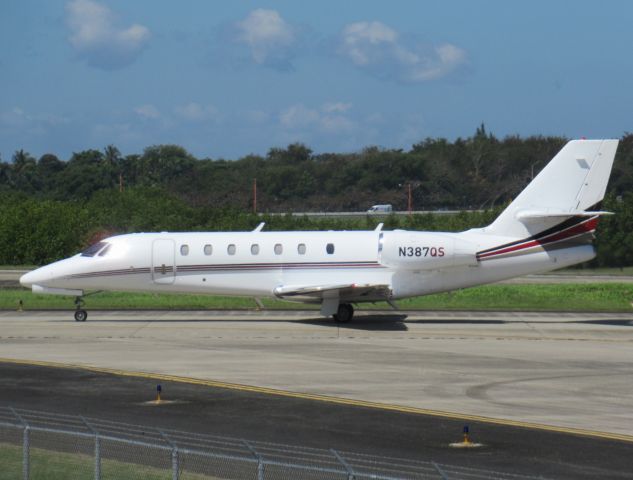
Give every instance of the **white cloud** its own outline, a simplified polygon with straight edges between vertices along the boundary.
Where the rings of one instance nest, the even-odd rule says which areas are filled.
[[[343,113],[351,107],[351,104],[339,103],[326,103],[317,109],[309,108],[302,104],[295,104],[281,111],[279,118],[280,125],[287,130],[313,130],[333,134],[339,134],[348,133],[356,128],[356,123]]]
[[[416,83],[441,78],[466,62],[466,52],[455,45],[446,43],[435,46],[402,38],[397,32],[381,22],[358,22],[346,25],[341,33],[338,49],[338,53],[349,60],[358,68],[366,71],[380,78]]]
[[[51,127],[55,127],[66,124],[70,122],[68,118],[48,113],[30,113],[19,107],[16,106],[8,110],[0,112],[0,126],[7,129],[32,129],[42,131]]]
[[[321,117],[320,122],[320,126],[324,131],[332,133],[343,133],[350,132],[356,128],[356,124],[352,120],[347,117],[340,115],[326,115]]]
[[[287,108],[280,113],[280,122],[283,127],[291,129],[303,128],[315,124],[319,121],[320,115],[317,110],[307,108],[302,104],[297,104]]]
[[[92,66],[104,69],[116,69],[129,65],[135,60],[146,45],[150,35],[149,29],[142,25],[134,24],[126,28],[117,26],[112,11],[106,6],[92,0],[72,0],[66,5],[67,21],[71,34],[68,41],[82,59]]]
[[[368,65],[373,62],[377,52],[376,47],[382,44],[391,45],[395,45],[398,37],[396,32],[380,22],[360,22],[349,24],[344,27],[342,35],[342,43],[340,47],[340,52],[350,58],[355,65],[360,66]]]
[[[134,108],[134,112],[141,117],[145,119],[155,120],[161,118],[162,116],[158,108],[151,104],[145,104]]]
[[[339,112],[343,113],[347,111],[352,107],[352,103],[336,102],[327,102],[322,107],[322,111],[330,113],[335,112]]]
[[[249,50],[252,61],[259,64],[281,69],[289,69],[292,55],[292,50],[297,38],[297,31],[283,19],[276,10],[257,9],[250,12],[248,16],[235,24],[235,42],[246,46]]]
[[[201,105],[194,102],[189,103],[175,108],[175,113],[183,119],[194,122],[198,122],[213,119],[217,119],[219,112],[213,105]]]

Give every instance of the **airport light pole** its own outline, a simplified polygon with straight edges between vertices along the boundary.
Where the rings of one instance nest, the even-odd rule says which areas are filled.
[[[408,215],[412,217],[413,207],[413,200],[412,196],[413,190],[419,187],[420,186],[420,182],[412,182],[410,181],[405,184],[399,184],[400,188],[401,187],[406,184],[407,188],[407,207]]]

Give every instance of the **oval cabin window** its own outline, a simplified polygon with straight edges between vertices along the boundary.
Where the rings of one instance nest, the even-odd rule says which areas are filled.
[[[235,244],[229,244],[227,248],[227,253],[230,255],[235,255],[236,251],[236,247]]]
[[[303,244],[299,244],[297,250],[300,255],[304,255],[306,252],[306,245],[302,243]]]
[[[283,252],[283,248],[282,244],[275,244],[274,249],[274,253],[277,255],[281,255]]]
[[[333,254],[335,250],[334,244],[330,243],[328,243],[326,247],[326,250],[327,254]]]
[[[213,250],[213,248],[211,244],[206,244],[204,247],[204,254],[208,256],[212,254]]]
[[[182,256],[187,256],[189,253],[189,246],[185,244],[182,244],[180,248],[180,252]]]
[[[258,255],[259,253],[259,245],[257,244],[252,244],[251,247],[251,251],[252,255]]]

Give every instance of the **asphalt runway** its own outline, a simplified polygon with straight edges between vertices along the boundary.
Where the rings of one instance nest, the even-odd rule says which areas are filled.
[[[633,443],[473,421],[468,421],[473,441],[485,443],[480,449],[452,449],[448,444],[461,440],[463,420],[348,405],[336,405],[321,401],[272,395],[228,388],[211,387],[157,379],[128,377],[69,368],[58,368],[0,363],[0,405],[93,417],[155,428],[167,428],[262,441],[357,452],[366,454],[420,460],[514,474],[522,474],[561,479],[630,478],[633,449]],[[153,399],[157,381],[161,383],[165,398],[178,401],[172,404],[144,405],[146,401]]]
[[[473,467],[533,473],[556,478],[629,478],[633,463],[633,314],[492,313],[438,312],[361,313],[351,325],[340,326],[327,319],[313,318],[314,312],[208,312],[91,312],[87,323],[76,323],[69,312],[0,312],[0,357],[96,367],[100,372],[2,363],[0,402],[6,405],[142,422],[166,421],[166,427],[326,448],[335,448],[448,463],[464,462]],[[459,440],[463,423],[469,423],[475,440],[487,445],[482,451],[467,453],[448,450],[447,443]],[[184,402],[154,411],[138,404],[152,397],[157,382],[166,385],[166,393]],[[123,376],[106,373],[112,370],[155,373],[164,377]],[[166,380],[172,375],[196,379],[193,384],[184,379]]]

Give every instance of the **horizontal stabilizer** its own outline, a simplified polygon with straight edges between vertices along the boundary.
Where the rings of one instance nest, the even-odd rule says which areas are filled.
[[[519,211],[515,214],[518,221],[528,221],[537,219],[550,218],[563,219],[573,217],[590,217],[606,215],[613,215],[613,212],[603,211],[557,211],[547,210],[549,211],[541,210],[526,210],[522,211]]]

